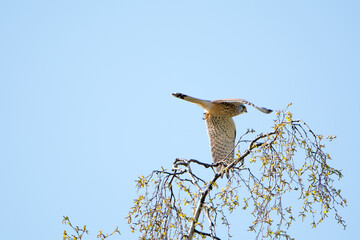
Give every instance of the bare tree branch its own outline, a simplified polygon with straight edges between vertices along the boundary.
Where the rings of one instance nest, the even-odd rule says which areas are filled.
[[[254,135],[254,130],[247,130],[237,143],[246,148],[242,153],[238,152],[237,156],[231,164],[226,165],[225,161],[214,164],[205,163],[194,159],[189,160],[178,158],[174,161],[171,173],[163,169],[151,172],[147,177],[141,176],[137,181],[137,185],[141,193],[136,200],[127,217],[132,231],[139,231],[142,235],[142,239],[177,239],[181,236],[188,240],[193,239],[195,235],[216,239],[220,239],[216,232],[220,223],[228,229],[228,237],[230,238],[230,224],[226,217],[242,204],[243,211],[249,209],[253,219],[249,224],[248,230],[256,232],[255,239],[272,238],[270,239],[291,238],[286,232],[296,218],[302,219],[309,215],[312,219],[312,226],[315,227],[327,217],[330,211],[334,212],[336,221],[345,227],[345,223],[338,211],[338,206],[346,206],[346,201],[341,195],[341,190],[334,186],[335,180],[342,178],[342,173],[329,165],[330,155],[324,152],[325,145],[323,140],[332,141],[336,136],[325,137],[316,134],[303,120],[292,120],[292,114],[286,110],[276,113],[273,130],[268,133],[254,136],[252,140],[243,140],[244,136]],[[192,168],[194,164],[205,169],[211,169],[213,176],[208,180],[201,176],[201,172],[195,173]],[[298,202],[290,201],[284,201],[290,192],[298,196]],[[219,187],[218,182],[224,174],[230,176],[224,185]],[[221,164],[226,166],[220,173],[215,172],[215,168]],[[208,225],[209,232],[204,231],[204,226]]]

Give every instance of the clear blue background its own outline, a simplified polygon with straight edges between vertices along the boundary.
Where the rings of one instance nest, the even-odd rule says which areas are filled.
[[[206,99],[243,98],[265,107],[281,109],[292,101],[294,117],[303,119],[317,132],[325,135],[336,134],[339,138],[326,148],[333,158],[333,166],[343,170],[344,179],[338,184],[350,205],[340,211],[349,225],[345,232],[331,216],[314,231],[308,223],[296,222],[291,231],[297,239],[356,239],[360,227],[359,174],[358,144],[360,111],[359,91],[360,73],[360,1],[354,1],[157,1],[45,1],[2,1],[0,5],[0,148],[1,173],[0,224],[1,239],[61,239],[65,226],[61,224],[62,216],[67,214],[75,225],[87,224],[91,234],[85,239],[95,239],[98,229],[109,233],[117,224],[122,234],[120,239],[136,239],[136,235],[130,233],[125,218],[136,194],[135,181],[140,174],[145,175],[161,167],[170,168],[175,157],[193,158],[211,162],[207,136],[200,108],[172,97],[171,93],[175,91]],[[235,118],[238,134],[242,133],[249,127],[268,132],[275,115],[265,115],[249,107],[247,114]],[[256,235],[246,232],[251,220],[248,212],[238,211],[238,221],[233,222],[234,239],[250,239]]]

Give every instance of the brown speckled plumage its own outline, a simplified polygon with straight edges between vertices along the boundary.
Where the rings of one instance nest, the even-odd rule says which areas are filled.
[[[232,117],[220,116],[213,116],[211,115],[205,119],[207,128],[208,135],[210,140],[211,153],[214,163],[221,161],[225,161],[226,164],[231,163],[234,158],[234,147],[235,143],[236,131],[235,124]],[[225,165],[221,165],[216,168],[219,173]]]
[[[242,104],[246,104],[254,107],[264,113],[271,113],[272,110],[257,106],[243,99],[227,99],[211,101],[194,98],[181,93],[172,93],[173,96],[199,105],[205,109],[205,117],[208,135],[210,140],[211,155],[214,163],[224,161],[225,164],[216,168],[219,173],[225,166],[227,164],[231,163],[234,158],[234,151],[236,132],[235,124],[232,118],[242,113],[246,112],[246,107]]]

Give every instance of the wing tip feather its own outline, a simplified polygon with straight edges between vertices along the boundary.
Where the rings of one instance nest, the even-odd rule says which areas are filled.
[[[186,95],[181,93],[175,92],[171,94],[173,95],[172,96],[182,99],[183,99],[188,96]]]

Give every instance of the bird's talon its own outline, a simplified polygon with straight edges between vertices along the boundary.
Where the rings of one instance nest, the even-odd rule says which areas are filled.
[[[204,114],[203,120],[207,120],[205,119],[209,118],[210,114],[208,113],[204,113]]]

